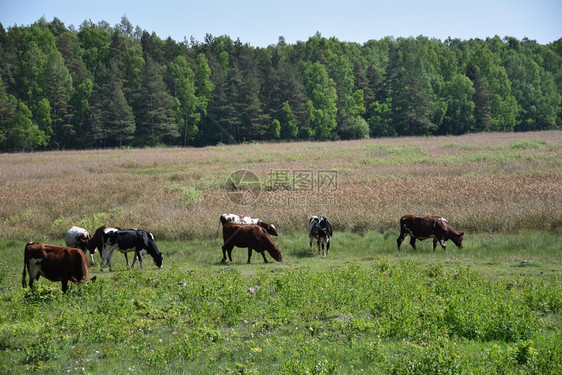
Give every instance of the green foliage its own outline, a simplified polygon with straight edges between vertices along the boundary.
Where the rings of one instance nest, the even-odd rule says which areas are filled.
[[[95,214],[91,217],[84,217],[79,221],[77,225],[84,228],[91,228],[91,230],[94,230],[100,226],[105,225],[108,223],[114,223],[111,225],[119,226],[124,222],[130,219],[135,219],[135,215],[132,213],[125,213],[122,208],[116,208],[108,212],[100,212]]]
[[[296,118],[288,101],[285,101],[282,106],[281,113],[280,123],[281,127],[281,131],[280,136],[284,139],[293,139],[297,137],[298,132],[298,128]]]
[[[284,264],[224,264],[209,262],[210,253],[219,256],[215,241],[183,241],[158,243],[165,256],[165,268],[157,269],[145,263],[145,270],[125,268],[121,262],[112,273],[101,273],[93,266],[90,272],[98,277],[94,283],[71,285],[66,295],[61,293],[59,284],[40,278],[33,290],[20,288],[22,241],[1,241],[4,256],[0,261],[0,370],[4,373],[63,373],[83,370],[90,373],[115,373],[124,368],[146,373],[182,373],[331,374],[336,373],[425,374],[492,373],[555,374],[561,371],[562,348],[559,322],[562,298],[559,278],[554,275],[520,276],[520,269],[498,277],[497,266],[487,274],[481,263],[491,261],[512,263],[514,239],[507,238],[486,252],[487,235],[472,235],[479,241],[468,250],[479,255],[457,253],[448,257],[443,254],[397,255],[394,249],[379,256],[388,240],[380,233],[367,233],[363,236],[340,233],[335,258],[302,257],[290,242],[293,238],[301,243],[302,235],[284,234]],[[473,257],[475,268],[450,265],[460,257]],[[520,246],[536,242],[533,234],[518,239]]]
[[[231,267],[200,267],[180,269],[173,265],[166,272],[156,273],[150,270],[120,270],[89,285],[73,286],[65,296],[53,285],[45,281],[39,282],[37,289],[14,292],[4,296],[0,334],[1,357],[15,368],[25,368],[33,372],[45,372],[45,366],[60,370],[83,362],[91,372],[106,371],[116,366],[136,367],[150,372],[179,367],[190,372],[196,369],[214,372],[226,368],[255,372],[328,374],[378,368],[381,373],[437,374],[465,372],[475,368],[490,366],[498,373],[515,369],[538,371],[546,369],[547,361],[561,358],[560,348],[545,340],[536,341],[532,338],[544,324],[535,318],[533,310],[522,298],[519,287],[506,290],[470,271],[441,269],[436,273],[410,263],[384,264],[376,262],[372,267],[352,265],[332,270],[288,270],[272,273],[265,270],[248,279]],[[472,337],[449,323],[449,310],[461,311],[475,319],[471,324],[484,334]],[[488,336],[483,332],[495,322],[516,336]],[[482,361],[465,351],[476,344],[485,349]],[[498,306],[512,305],[513,314],[497,315]],[[555,286],[542,286],[553,291]],[[521,331],[521,324],[528,326]]]
[[[4,152],[45,147],[51,149],[129,146],[186,145],[202,146],[210,144],[299,138],[323,140],[406,135],[463,134],[467,132],[558,129],[561,125],[562,88],[560,84],[561,56],[554,45],[542,46],[533,41],[494,37],[483,40],[431,40],[425,37],[372,40],[363,45],[324,38],[318,33],[305,42],[289,45],[284,42],[264,48],[255,48],[226,36],[206,36],[204,43],[192,41],[189,45],[169,39],[164,40],[137,27],[135,31],[128,20],[112,27],[104,21],[97,24],[85,20],[77,32],[55,19],[51,23],[42,18],[31,26],[7,28],[0,71],[5,93],[0,99],[3,111],[0,127],[0,146]],[[17,128],[18,143],[5,147],[8,124]],[[24,104],[31,113],[31,118],[23,109]]]
[[[170,186],[171,191],[176,191],[180,193],[180,195],[177,199],[178,202],[184,204],[190,204],[199,203],[204,200],[203,193],[199,190],[195,188],[191,187],[185,187],[174,184]]]
[[[362,117],[358,116],[359,117],[348,118],[344,123],[340,129],[339,132],[342,139],[361,139],[369,137],[369,125]]]
[[[304,81],[307,88],[310,99],[306,104],[306,122],[309,129],[309,133],[312,138],[323,140],[331,138],[334,130],[337,124],[336,121],[337,105],[336,107],[337,96],[336,87],[334,82],[328,75],[325,66],[319,63],[307,63],[304,68]]]

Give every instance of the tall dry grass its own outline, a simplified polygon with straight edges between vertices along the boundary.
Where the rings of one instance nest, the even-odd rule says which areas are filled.
[[[321,214],[330,218],[336,230],[364,231],[397,229],[398,218],[405,214],[433,214],[446,216],[457,229],[465,231],[516,231],[520,229],[560,230],[562,224],[562,130],[549,132],[476,134],[456,137],[400,138],[337,142],[310,142],[219,146],[196,149],[128,149],[50,152],[23,154],[4,154],[0,156],[0,237],[28,240],[60,240],[71,225],[80,225],[91,231],[101,224],[143,228],[151,231],[159,238],[209,238],[215,235],[220,213],[231,212],[250,215],[277,223],[282,231],[305,230],[309,216]],[[246,169],[256,174],[264,185],[277,179],[275,172],[288,175],[290,190],[279,190],[274,186],[260,193],[256,202],[250,205],[239,205],[233,202],[229,192],[224,188],[227,177],[237,169]],[[295,189],[293,171],[309,170],[315,178],[310,189]],[[336,186],[319,187],[317,177],[323,171],[336,172]]]

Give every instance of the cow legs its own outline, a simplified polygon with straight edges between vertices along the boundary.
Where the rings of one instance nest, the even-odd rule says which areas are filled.
[[[112,271],[113,271],[111,263],[111,259],[113,252],[113,248],[105,250],[104,251],[104,257],[102,258],[102,262],[100,266],[100,271],[103,271],[103,267],[105,266],[109,266],[109,270]]]
[[[407,235],[403,232],[402,231],[397,239],[397,245],[399,251],[401,244],[405,238],[406,236]]]
[[[133,261],[133,266],[137,257],[139,261],[139,265],[141,269],[143,269],[142,258],[141,252],[137,249],[135,252],[135,257],[136,257]]]
[[[248,247],[248,258],[247,263],[250,264],[250,260],[252,253],[252,248],[250,247]]]
[[[67,291],[68,287],[68,280],[62,280],[62,292],[65,293]]]
[[[310,242],[310,250],[312,253],[312,248],[313,238],[312,236],[309,236]]]
[[[433,241],[433,251],[435,251],[438,241],[445,252],[446,250],[446,246],[444,240],[445,239],[440,239],[434,238]]]
[[[411,235],[410,238],[410,245],[417,251],[415,243],[416,239],[417,238]]]
[[[222,248],[223,254],[223,258],[221,261],[221,262],[226,263],[227,259],[227,251],[228,253],[228,257],[230,261],[231,262],[232,262],[232,258],[231,254],[232,252],[233,246],[229,246],[223,245]]]
[[[26,268],[29,275],[29,287],[33,289],[33,283],[39,279],[41,272],[41,260],[36,260],[32,259],[24,265],[24,271],[22,277],[22,287],[26,288],[25,287],[25,274]]]
[[[134,254],[133,261],[131,265],[131,268],[133,268],[135,263],[137,259],[139,260],[140,268],[143,269],[142,262],[142,256],[140,252],[136,249],[135,248]],[[127,267],[128,265],[127,253],[126,252],[122,254],[124,254],[127,260]]]

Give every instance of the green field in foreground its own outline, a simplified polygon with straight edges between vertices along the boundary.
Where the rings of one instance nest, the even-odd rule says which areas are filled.
[[[115,272],[99,272],[99,263],[90,270],[98,279],[89,285],[73,285],[64,296],[59,284],[40,279],[35,290],[21,288],[24,241],[0,240],[0,374],[40,373],[45,374],[159,374],[337,374],[348,373],[403,374],[558,374],[562,373],[562,256],[560,233],[531,231],[514,234],[470,234],[461,250],[448,241],[448,251],[431,251],[431,241],[421,242],[416,253],[405,240],[399,253],[396,249],[397,232],[366,232],[362,234],[336,231],[331,251],[325,259],[309,252],[307,235],[293,232],[274,239],[283,252],[284,262],[264,264],[261,256],[254,253],[251,265],[246,264],[246,249],[234,249],[234,264],[222,265],[221,240],[156,241],[164,256],[164,267],[158,270],[147,257],[144,270],[126,268],[123,256],[114,253]]]

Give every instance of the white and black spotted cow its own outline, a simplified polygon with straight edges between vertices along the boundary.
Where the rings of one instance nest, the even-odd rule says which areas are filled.
[[[332,228],[331,224],[328,219],[322,216],[312,216],[309,221],[309,229],[310,249],[312,252],[312,245],[313,239],[317,239],[318,251],[319,253],[322,252],[324,257],[328,254],[332,237]]]
[[[257,218],[253,218],[248,216],[243,215],[229,214],[222,214],[219,220],[216,237],[219,232],[221,224],[223,225],[226,223],[245,224],[249,224],[258,225],[262,227],[267,231],[269,235],[278,236],[279,234],[274,224],[270,224],[263,221]]]
[[[107,264],[112,272],[111,259],[113,251],[115,249],[123,253],[135,251],[135,257],[131,266],[133,267],[137,258],[139,259],[140,267],[142,270],[142,256],[148,253],[153,259],[156,265],[161,269],[163,262],[163,255],[158,249],[154,241],[154,236],[147,231],[135,229],[128,229],[124,230],[112,230],[104,231],[103,235],[102,268]]]
[[[92,238],[90,234],[86,229],[76,226],[72,226],[67,233],[65,237],[66,246],[73,248],[79,248],[86,254],[87,250],[89,250],[90,254],[90,264],[95,264],[93,255],[96,251],[96,249],[87,249],[88,240],[89,242]]]

